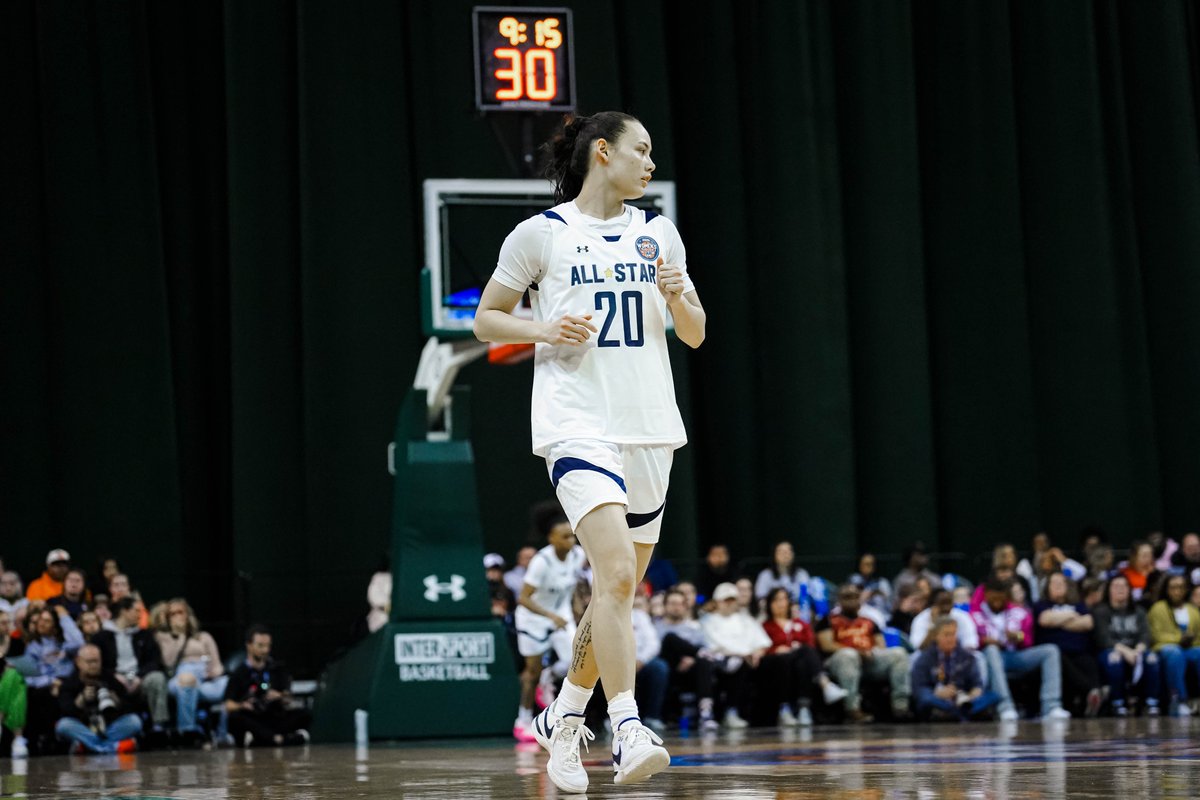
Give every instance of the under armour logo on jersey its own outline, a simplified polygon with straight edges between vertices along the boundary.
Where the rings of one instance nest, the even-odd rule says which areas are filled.
[[[462,575],[452,574],[449,582],[439,582],[437,575],[428,575],[423,580],[425,587],[424,598],[431,602],[438,602],[440,595],[449,594],[452,601],[457,602],[465,599],[467,595],[465,588],[466,580]]]
[[[589,252],[589,247],[587,246],[577,246],[577,253],[582,253]]]

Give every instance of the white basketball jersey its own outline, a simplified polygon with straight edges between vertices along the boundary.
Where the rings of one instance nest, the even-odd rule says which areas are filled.
[[[559,560],[552,545],[546,545],[531,559],[524,578],[525,583],[535,587],[532,600],[543,608],[569,620],[573,618],[571,604],[573,594],[586,558],[583,548],[577,545],[572,548],[565,559]],[[544,619],[519,605],[516,611],[519,627],[526,618]]]
[[[694,288],[686,273],[686,254],[674,225],[661,215],[626,206],[629,222],[624,231],[606,236],[597,227],[604,224],[585,216],[569,201],[521,223],[505,241],[494,278],[515,291],[528,290],[535,319],[546,322],[567,315],[590,315],[597,330],[583,346],[536,344],[531,420],[533,452],[545,456],[551,444],[572,439],[595,439],[618,444],[652,444],[679,447],[686,443],[686,435],[676,403],[666,339],[667,304],[655,281],[660,262],[684,269],[686,293]]]

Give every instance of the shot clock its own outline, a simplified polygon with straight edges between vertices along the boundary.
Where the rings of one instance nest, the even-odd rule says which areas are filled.
[[[473,9],[476,83],[476,107],[483,111],[532,111],[547,110],[570,111],[575,109],[573,46],[570,8],[519,8],[480,6]]]

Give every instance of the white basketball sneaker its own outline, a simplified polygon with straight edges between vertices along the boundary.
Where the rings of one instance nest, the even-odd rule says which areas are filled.
[[[579,747],[581,740],[586,750],[588,741],[594,740],[595,736],[583,723],[583,714],[570,714],[565,716],[573,718],[570,724],[554,711],[554,703],[536,716],[530,729],[538,743],[549,752],[550,756],[547,767],[547,773],[553,783],[561,790],[568,793],[585,793],[588,787],[588,777],[579,755]]]
[[[666,749],[661,746],[663,740],[639,720],[633,719],[619,726],[613,740],[613,764],[616,785],[625,785],[638,783],[665,769],[670,764],[670,757]]]

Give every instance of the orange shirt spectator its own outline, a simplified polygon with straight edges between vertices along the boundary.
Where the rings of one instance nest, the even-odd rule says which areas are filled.
[[[62,549],[54,549],[49,552],[46,559],[46,569],[42,576],[30,583],[26,592],[26,596],[30,601],[41,600],[48,600],[63,594],[63,581],[69,569],[70,556],[68,552]]]

